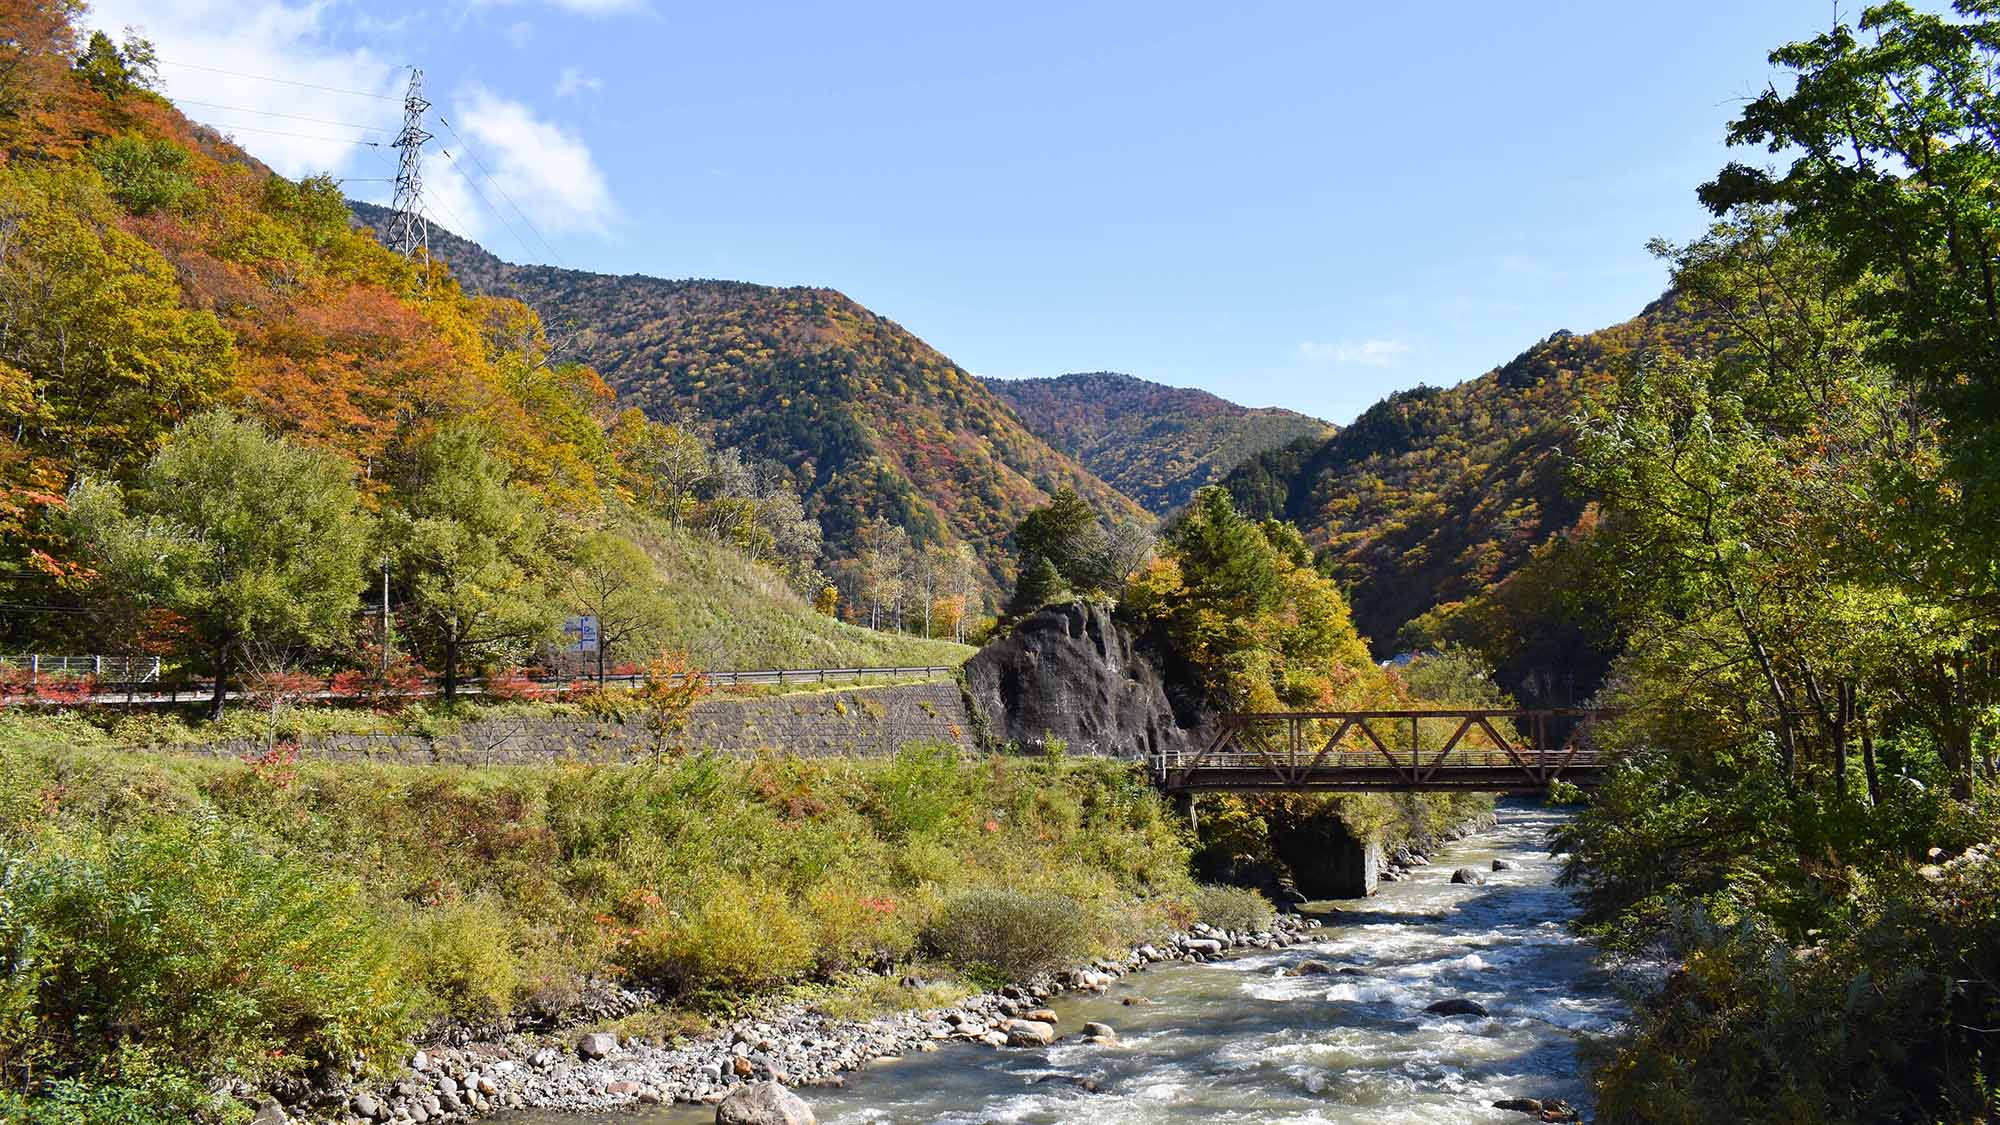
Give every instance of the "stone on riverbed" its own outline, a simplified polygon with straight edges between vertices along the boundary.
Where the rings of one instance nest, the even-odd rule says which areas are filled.
[[[1082,1033],[1087,1043],[1111,1046],[1119,1045],[1118,1033],[1108,1024],[1093,1021],[1083,1024]]]
[[[1450,879],[1451,884],[1470,885],[1483,885],[1487,882],[1485,875],[1470,867],[1462,867],[1455,870]]]
[[[1497,858],[1491,861],[1491,868],[1494,872],[1520,870],[1522,866],[1517,862],[1509,859]]]
[[[1461,998],[1453,998],[1430,1004],[1423,1010],[1428,1013],[1444,1016],[1469,1016],[1486,1017],[1491,1014],[1484,1006],[1474,1001]]]
[[[1325,962],[1314,959],[1309,959],[1299,963],[1292,971],[1292,975],[1327,975],[1334,973],[1334,968]]]
[[[808,1104],[776,1081],[766,1081],[747,1086],[732,1093],[716,1106],[716,1125],[816,1125],[816,1117]]]
[[[1003,1032],[1009,1045],[1018,1047],[1047,1046],[1055,1041],[1055,1028],[1046,1022],[1023,1019],[1010,1019],[1000,1023],[999,1030]]]
[[[597,1060],[606,1058],[617,1049],[617,1037],[609,1033],[597,1032],[584,1035],[578,1041],[576,1047],[577,1054],[584,1059]]]

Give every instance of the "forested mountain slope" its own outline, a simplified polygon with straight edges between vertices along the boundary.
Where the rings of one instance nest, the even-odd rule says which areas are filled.
[[[1281,408],[1248,408],[1198,389],[1173,387],[1123,374],[1100,372],[1015,380],[987,379],[987,385],[1016,411],[1031,430],[1158,515],[1183,505],[1199,489],[1255,455],[1299,439],[1323,439],[1331,430],[1323,421]]]
[[[469,502],[425,525],[480,573],[456,620],[497,619],[495,589],[509,599],[500,641],[459,646],[468,667],[521,661],[579,604],[575,575],[593,551],[637,539],[633,552],[611,554],[624,598],[671,602],[666,613],[649,611],[624,655],[644,660],[657,645],[689,649],[711,664],[940,662],[963,650],[899,639],[829,620],[788,584],[781,560],[809,575],[817,552],[809,542],[792,560],[775,559],[754,503],[728,496],[742,516],[720,530],[671,527],[682,513],[655,510],[643,428],[615,410],[611,390],[589,369],[551,355],[533,314],[512,300],[471,296],[440,268],[426,274],[351,227],[347,207],[332,179],[285,180],[216,132],[191,123],[154,89],[146,52],[75,37],[67,7],[13,11],[0,76],[0,307],[0,505],[0,646],[9,651],[150,652],[195,669],[281,654],[321,671],[345,668],[371,633],[352,615],[357,587],[377,591],[376,543],[396,555],[389,592],[409,644],[426,645],[418,623],[437,584],[406,533],[420,463],[447,428],[476,429],[492,463],[481,501],[506,518],[472,527]],[[230,489],[264,485],[248,470],[167,496],[147,467],[187,427],[221,411],[256,422],[299,463],[322,464],[331,493],[353,492],[352,509],[330,523],[353,533],[299,546],[286,528],[241,527]],[[236,581],[222,564],[109,568],[145,553],[120,549],[121,535],[134,527],[185,553],[232,534],[264,540],[220,561],[294,559],[328,543],[369,539],[368,558],[273,569]],[[94,523],[72,503],[87,480],[99,499]],[[317,597],[332,607],[303,624],[300,605]],[[145,517],[122,522],[108,511],[145,504]],[[312,575],[290,587],[273,575]]]
[[[1246,512],[1296,521],[1334,575],[1350,585],[1356,622],[1381,657],[1396,652],[1403,626],[1427,612],[1489,592],[1522,568],[1538,550],[1574,527],[1585,512],[1585,499],[1566,486],[1562,449],[1572,433],[1571,422],[1590,394],[1646,350],[1682,337],[1688,329],[1662,300],[1629,321],[1588,334],[1555,333],[1499,368],[1451,388],[1417,387],[1385,398],[1329,439],[1303,439],[1256,456],[1223,481]]]
[[[535,307],[575,359],[596,367],[624,400],[661,419],[707,420],[718,441],[785,466],[826,533],[830,554],[853,556],[871,516],[905,527],[917,543],[970,542],[996,582],[1011,579],[1002,544],[1020,518],[1066,484],[1114,519],[1149,520],[1140,507],[1034,434],[985,384],[896,324],[829,288],[776,288],[739,282],[603,275],[551,267],[510,265],[465,240],[433,228],[433,248],[470,290],[516,297]],[[380,224],[385,211],[356,203],[362,221]]]

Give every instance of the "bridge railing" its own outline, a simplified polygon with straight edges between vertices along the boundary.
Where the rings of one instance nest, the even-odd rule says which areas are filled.
[[[1167,789],[1358,789],[1403,790],[1467,788],[1500,789],[1543,788],[1560,777],[1592,782],[1605,761],[1582,734],[1607,711],[1582,709],[1451,709],[1447,708],[1225,714],[1218,719],[1213,736],[1198,750],[1166,751],[1153,756],[1154,779]]]

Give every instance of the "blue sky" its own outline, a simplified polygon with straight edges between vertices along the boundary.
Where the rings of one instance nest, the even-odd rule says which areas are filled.
[[[834,286],[912,330],[972,371],[1004,378],[1106,368],[1343,421],[1392,389],[1472,378],[1556,329],[1590,330],[1634,315],[1665,283],[1645,240],[1695,236],[1705,224],[1692,190],[1728,157],[1721,136],[1735,106],[1768,81],[1767,51],[1827,26],[1827,0],[1686,0],[1673,4],[1199,4],[677,3],[670,0],[498,0],[442,5],[300,0],[98,0],[90,21],[113,29],[135,24],[157,44],[167,93],[287,174],[332,170],[361,198],[387,197],[388,150],[347,143],[395,126],[402,65],[419,64],[445,122],[427,159],[434,216],[508,258],[597,270]]]

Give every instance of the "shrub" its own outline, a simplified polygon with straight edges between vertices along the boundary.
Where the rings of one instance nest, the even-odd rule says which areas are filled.
[[[412,918],[404,937],[411,978],[420,983],[436,1010],[458,1017],[476,1020],[495,1019],[509,1012],[522,989],[520,965],[512,944],[517,927],[502,909],[484,899],[457,901],[417,912]]]
[[[725,880],[692,913],[640,931],[628,946],[627,966],[639,976],[675,985],[681,992],[696,993],[762,989],[798,977],[811,966],[814,954],[812,928],[786,895],[760,881]]]
[[[1079,902],[1060,896],[1022,893],[995,888],[981,888],[948,901],[925,934],[927,944],[941,956],[982,984],[1020,981],[1076,963],[1089,956],[1091,928],[1089,913]]]
[[[32,1016],[24,1019],[14,1001],[0,1034],[0,1076],[18,1088],[31,1070],[39,1080],[102,1074],[122,1045],[142,1043],[194,1074],[228,1073],[251,1080],[324,1062],[343,1066],[359,1055],[388,1060],[414,1024],[406,992],[395,979],[392,954],[353,885],[316,874],[300,861],[271,856],[206,813],[164,823],[126,828],[114,842],[93,834],[9,856],[0,850],[0,948],[8,995],[34,995]]]
[[[916,937],[912,904],[885,889],[862,886],[838,879],[821,885],[807,897],[806,908],[814,926],[818,969],[834,973],[902,960],[913,950]]]
[[[886,837],[903,841],[946,826],[956,814],[963,789],[956,747],[948,743],[912,742],[898,750],[892,763],[875,776],[873,812]]]
[[[1274,919],[1274,907],[1262,894],[1254,889],[1217,885],[1198,885],[1190,898],[1197,920],[1221,929],[1239,932],[1258,932],[1268,930]]]

